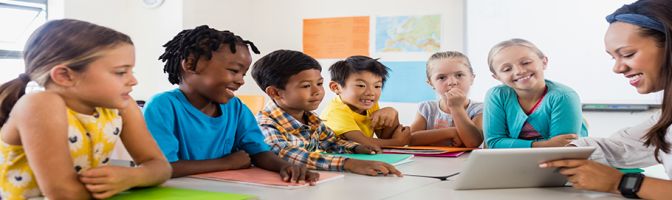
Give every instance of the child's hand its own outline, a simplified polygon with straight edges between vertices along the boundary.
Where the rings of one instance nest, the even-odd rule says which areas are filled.
[[[344,169],[353,173],[373,176],[382,175],[386,176],[389,174],[393,174],[400,177],[403,175],[395,167],[389,164],[377,161],[372,161],[353,159],[347,159],[344,165]]]
[[[395,140],[399,143],[400,143],[399,146],[401,146],[409,144],[411,139],[411,134],[410,127],[406,126],[399,125],[395,130],[391,138]]]
[[[305,166],[301,166],[297,165],[288,164],[280,168],[280,175],[283,181],[288,182],[293,182],[298,183],[303,181],[307,182],[311,185],[315,185],[315,184],[319,179],[319,174],[308,170]]]
[[[108,198],[118,193],[126,190],[136,185],[134,178],[138,177],[133,172],[134,168],[115,166],[104,166],[100,167],[89,169],[80,174],[79,178],[81,182],[85,184],[86,189],[91,193],[94,198],[99,199],[103,199]]]
[[[565,146],[574,140],[578,138],[576,134],[562,134],[564,135],[559,135],[552,138],[548,140],[544,141],[535,142],[533,143],[533,147],[563,147]]]
[[[224,162],[228,165],[230,170],[239,169],[249,168],[251,165],[251,159],[249,155],[244,151],[241,150],[230,154],[229,155],[222,158]]]
[[[464,104],[467,100],[466,96],[463,91],[458,88],[453,88],[443,94],[445,102],[447,103],[444,105],[447,105],[449,109],[459,109],[459,108],[463,109]]]
[[[453,147],[459,147],[463,146],[463,144],[460,137],[456,134],[454,134],[454,135],[450,140]]]
[[[375,129],[375,130],[382,129],[388,127],[392,127],[396,124],[398,119],[397,116],[398,112],[394,109],[389,107],[385,107],[374,112],[371,116],[371,127]]]
[[[354,153],[361,154],[373,154],[382,153],[382,149],[379,146],[375,145],[369,145],[361,144],[357,146],[356,146],[354,150]]]

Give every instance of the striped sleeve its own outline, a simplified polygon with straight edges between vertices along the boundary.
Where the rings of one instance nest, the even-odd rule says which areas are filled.
[[[289,141],[285,135],[280,131],[272,126],[262,125],[261,128],[265,138],[265,142],[270,146],[272,151],[283,159],[293,164],[303,164],[309,169],[336,171],[343,171],[344,164],[347,158],[336,156],[322,154],[319,152],[310,152],[303,148],[294,145],[292,141]]]

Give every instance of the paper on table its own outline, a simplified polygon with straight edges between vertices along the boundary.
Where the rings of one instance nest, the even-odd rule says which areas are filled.
[[[449,152],[438,150],[415,150],[395,149],[383,149],[384,154],[385,153],[398,154],[413,154],[414,156],[425,157],[458,157],[463,154],[464,154],[464,151],[454,152]]]
[[[356,159],[363,160],[379,161],[394,165],[398,165],[410,162],[412,162],[413,155],[405,154],[329,154],[327,155],[339,156]]]
[[[303,182],[299,183],[292,183],[283,181],[278,173],[254,167],[246,169],[232,170],[199,174],[189,176],[189,177],[196,178],[220,181],[232,182],[246,184],[269,187],[288,189],[294,189],[308,186],[308,183]],[[316,184],[320,184],[325,182],[344,177],[344,175],[339,173],[325,172],[317,172],[320,174],[320,178]]]
[[[452,147],[432,146],[385,146],[384,149],[398,149],[417,150],[439,150],[447,152],[459,152],[470,151],[478,148],[470,148],[456,147]]]

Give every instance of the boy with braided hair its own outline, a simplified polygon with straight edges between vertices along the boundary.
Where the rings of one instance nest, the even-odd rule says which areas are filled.
[[[252,113],[233,93],[244,84],[243,78],[252,62],[248,46],[258,55],[258,50],[252,42],[245,40],[229,31],[219,31],[205,25],[183,31],[165,45],[166,51],[159,59],[165,62],[164,70],[171,84],[177,84],[180,88],[158,94],[151,98],[144,107],[144,113],[149,129],[173,168],[173,177],[217,171],[247,168],[251,163],[260,168],[278,172],[283,180],[293,182],[306,181],[312,183],[318,179],[318,174],[307,170],[304,166],[293,165],[283,160],[270,151]]]

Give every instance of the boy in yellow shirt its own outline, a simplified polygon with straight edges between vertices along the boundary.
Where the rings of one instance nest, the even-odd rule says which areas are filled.
[[[321,75],[321,66],[315,59],[301,52],[289,50],[277,50],[261,58],[254,64],[251,74],[257,84],[273,101],[267,104],[265,108],[257,115],[257,120],[267,143],[276,154],[287,161],[296,164],[304,165],[310,169],[338,171],[349,171],[354,173],[374,176],[393,174],[401,176],[400,172],[393,166],[384,162],[361,160],[320,153],[352,153],[367,154],[372,153],[375,149],[368,146],[345,140],[335,136],[334,132],[323,123],[313,111],[318,107],[324,96],[323,79]]]
[[[339,136],[362,144],[381,147],[384,146],[400,146],[407,145],[410,141],[410,129],[401,125],[398,119],[398,114],[396,110],[389,107],[383,108],[379,108],[378,101],[382,91],[382,88],[387,78],[389,69],[381,63],[374,59],[364,56],[352,56],[344,60],[339,61],[332,65],[329,70],[331,74],[331,81],[328,87],[339,96],[331,100],[320,116],[331,129]],[[374,133],[377,138],[373,137]]]

